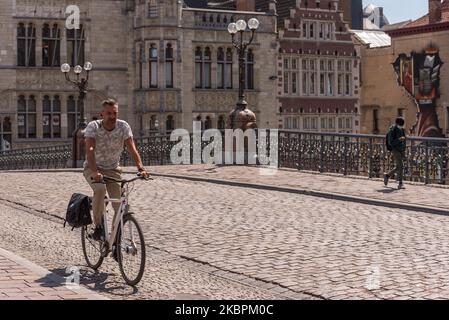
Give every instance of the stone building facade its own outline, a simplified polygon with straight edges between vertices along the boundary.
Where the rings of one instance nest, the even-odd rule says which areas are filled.
[[[278,57],[278,88],[279,106],[282,116],[283,127],[287,129],[297,129],[305,131],[318,132],[358,133],[360,131],[359,82],[360,54],[353,42],[348,23],[345,22],[343,12],[339,1],[327,0],[319,1],[296,1],[296,5],[290,8],[287,16],[279,15],[278,19],[285,19],[279,30],[280,53]]]
[[[276,57],[278,50],[276,35],[276,18],[272,12],[256,12],[256,6],[248,6],[247,2],[238,0],[234,7],[212,7],[200,1],[161,0],[75,0],[80,12],[80,30],[66,30],[67,9],[74,1],[62,0],[5,0],[0,3],[0,131],[3,148],[19,148],[68,143],[78,121],[80,106],[77,90],[65,81],[59,66],[66,61],[73,66],[90,60],[95,67],[90,75],[89,92],[84,102],[86,118],[90,120],[98,118],[101,101],[107,97],[116,97],[120,106],[120,117],[130,123],[136,137],[159,133],[166,134],[177,128],[191,130],[193,121],[200,120],[205,128],[223,128],[228,113],[234,108],[238,93],[238,61],[227,27],[230,22],[255,17],[260,21],[260,27],[250,48],[246,66],[247,74],[246,84],[249,107],[256,113],[259,127],[269,128],[278,127],[278,111],[276,99]]]

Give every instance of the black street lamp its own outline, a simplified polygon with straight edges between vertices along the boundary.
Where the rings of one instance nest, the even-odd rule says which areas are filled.
[[[256,118],[254,113],[248,109],[248,104],[245,99],[244,88],[245,90],[245,65],[247,48],[253,41],[255,33],[259,26],[259,21],[252,17],[247,23],[243,20],[239,20],[235,23],[230,23],[228,27],[228,31],[231,35],[233,45],[236,49],[239,57],[239,99],[234,110],[229,115],[227,123],[227,127],[231,129],[235,129],[239,128],[243,130],[250,128],[256,128]],[[244,33],[248,26],[251,32],[250,40],[246,42],[244,40]],[[238,32],[239,37],[236,41],[235,37]]]
[[[83,71],[83,67],[78,65],[73,68],[75,75],[75,80],[71,79],[69,73],[71,69],[70,65],[66,63],[61,66],[61,70],[64,74],[67,81],[71,83],[73,86],[79,90],[79,101],[81,102],[80,111],[80,120],[78,124],[77,128],[73,134],[72,161],[72,166],[76,168],[82,165],[79,162],[85,159],[84,140],[84,133],[87,126],[84,110],[84,100],[86,95],[88,91],[88,86],[89,74],[93,67],[92,62],[86,62],[84,65],[84,69],[86,72],[86,77],[80,79],[80,76]]]

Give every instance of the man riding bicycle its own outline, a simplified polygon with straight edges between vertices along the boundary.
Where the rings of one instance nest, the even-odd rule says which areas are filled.
[[[86,159],[84,163],[84,176],[94,193],[93,197],[92,206],[95,226],[95,230],[91,237],[95,240],[100,240],[103,233],[102,226],[102,220],[105,206],[104,199],[107,191],[110,198],[118,199],[121,195],[121,188],[120,183],[110,182],[106,184],[101,183],[104,176],[121,179],[122,170],[119,165],[121,155],[123,151],[123,146],[126,145],[128,151],[134,159],[138,170],[144,178],[148,178],[149,174],[144,168],[139,154],[134,143],[133,136],[131,128],[127,122],[118,119],[118,105],[116,101],[112,99],[106,99],[102,104],[101,120],[92,121],[87,125],[85,133]],[[114,203],[113,207],[116,215],[120,205],[119,203]]]

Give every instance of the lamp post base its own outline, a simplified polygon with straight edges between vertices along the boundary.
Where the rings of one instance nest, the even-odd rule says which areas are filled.
[[[247,102],[241,99],[237,104],[234,110],[228,115],[227,124],[227,128],[235,130],[236,129],[241,129],[244,131],[248,129],[256,129],[257,127],[255,114],[247,107]]]
[[[237,104],[234,110],[228,115],[227,124],[227,129],[235,130],[240,129],[244,132],[249,129],[256,129],[257,127],[255,114],[247,107],[247,102],[241,99]],[[239,156],[243,156],[243,163],[237,160],[237,146],[232,142],[233,149],[232,151],[233,155],[227,155],[228,158],[232,157],[232,164],[238,164],[242,165],[255,164],[255,159],[250,159],[248,152],[248,140],[244,139],[243,153]]]
[[[82,168],[85,160],[85,144],[84,137],[86,125],[85,124],[81,124],[75,132],[73,136],[72,147],[72,167],[75,168]]]

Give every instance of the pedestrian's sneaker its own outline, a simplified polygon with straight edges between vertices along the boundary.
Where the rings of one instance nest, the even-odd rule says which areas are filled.
[[[404,183],[399,183],[398,185],[398,189],[405,189],[404,185],[402,184]]]
[[[389,181],[389,175],[388,174],[384,174],[384,185],[387,186]]]

